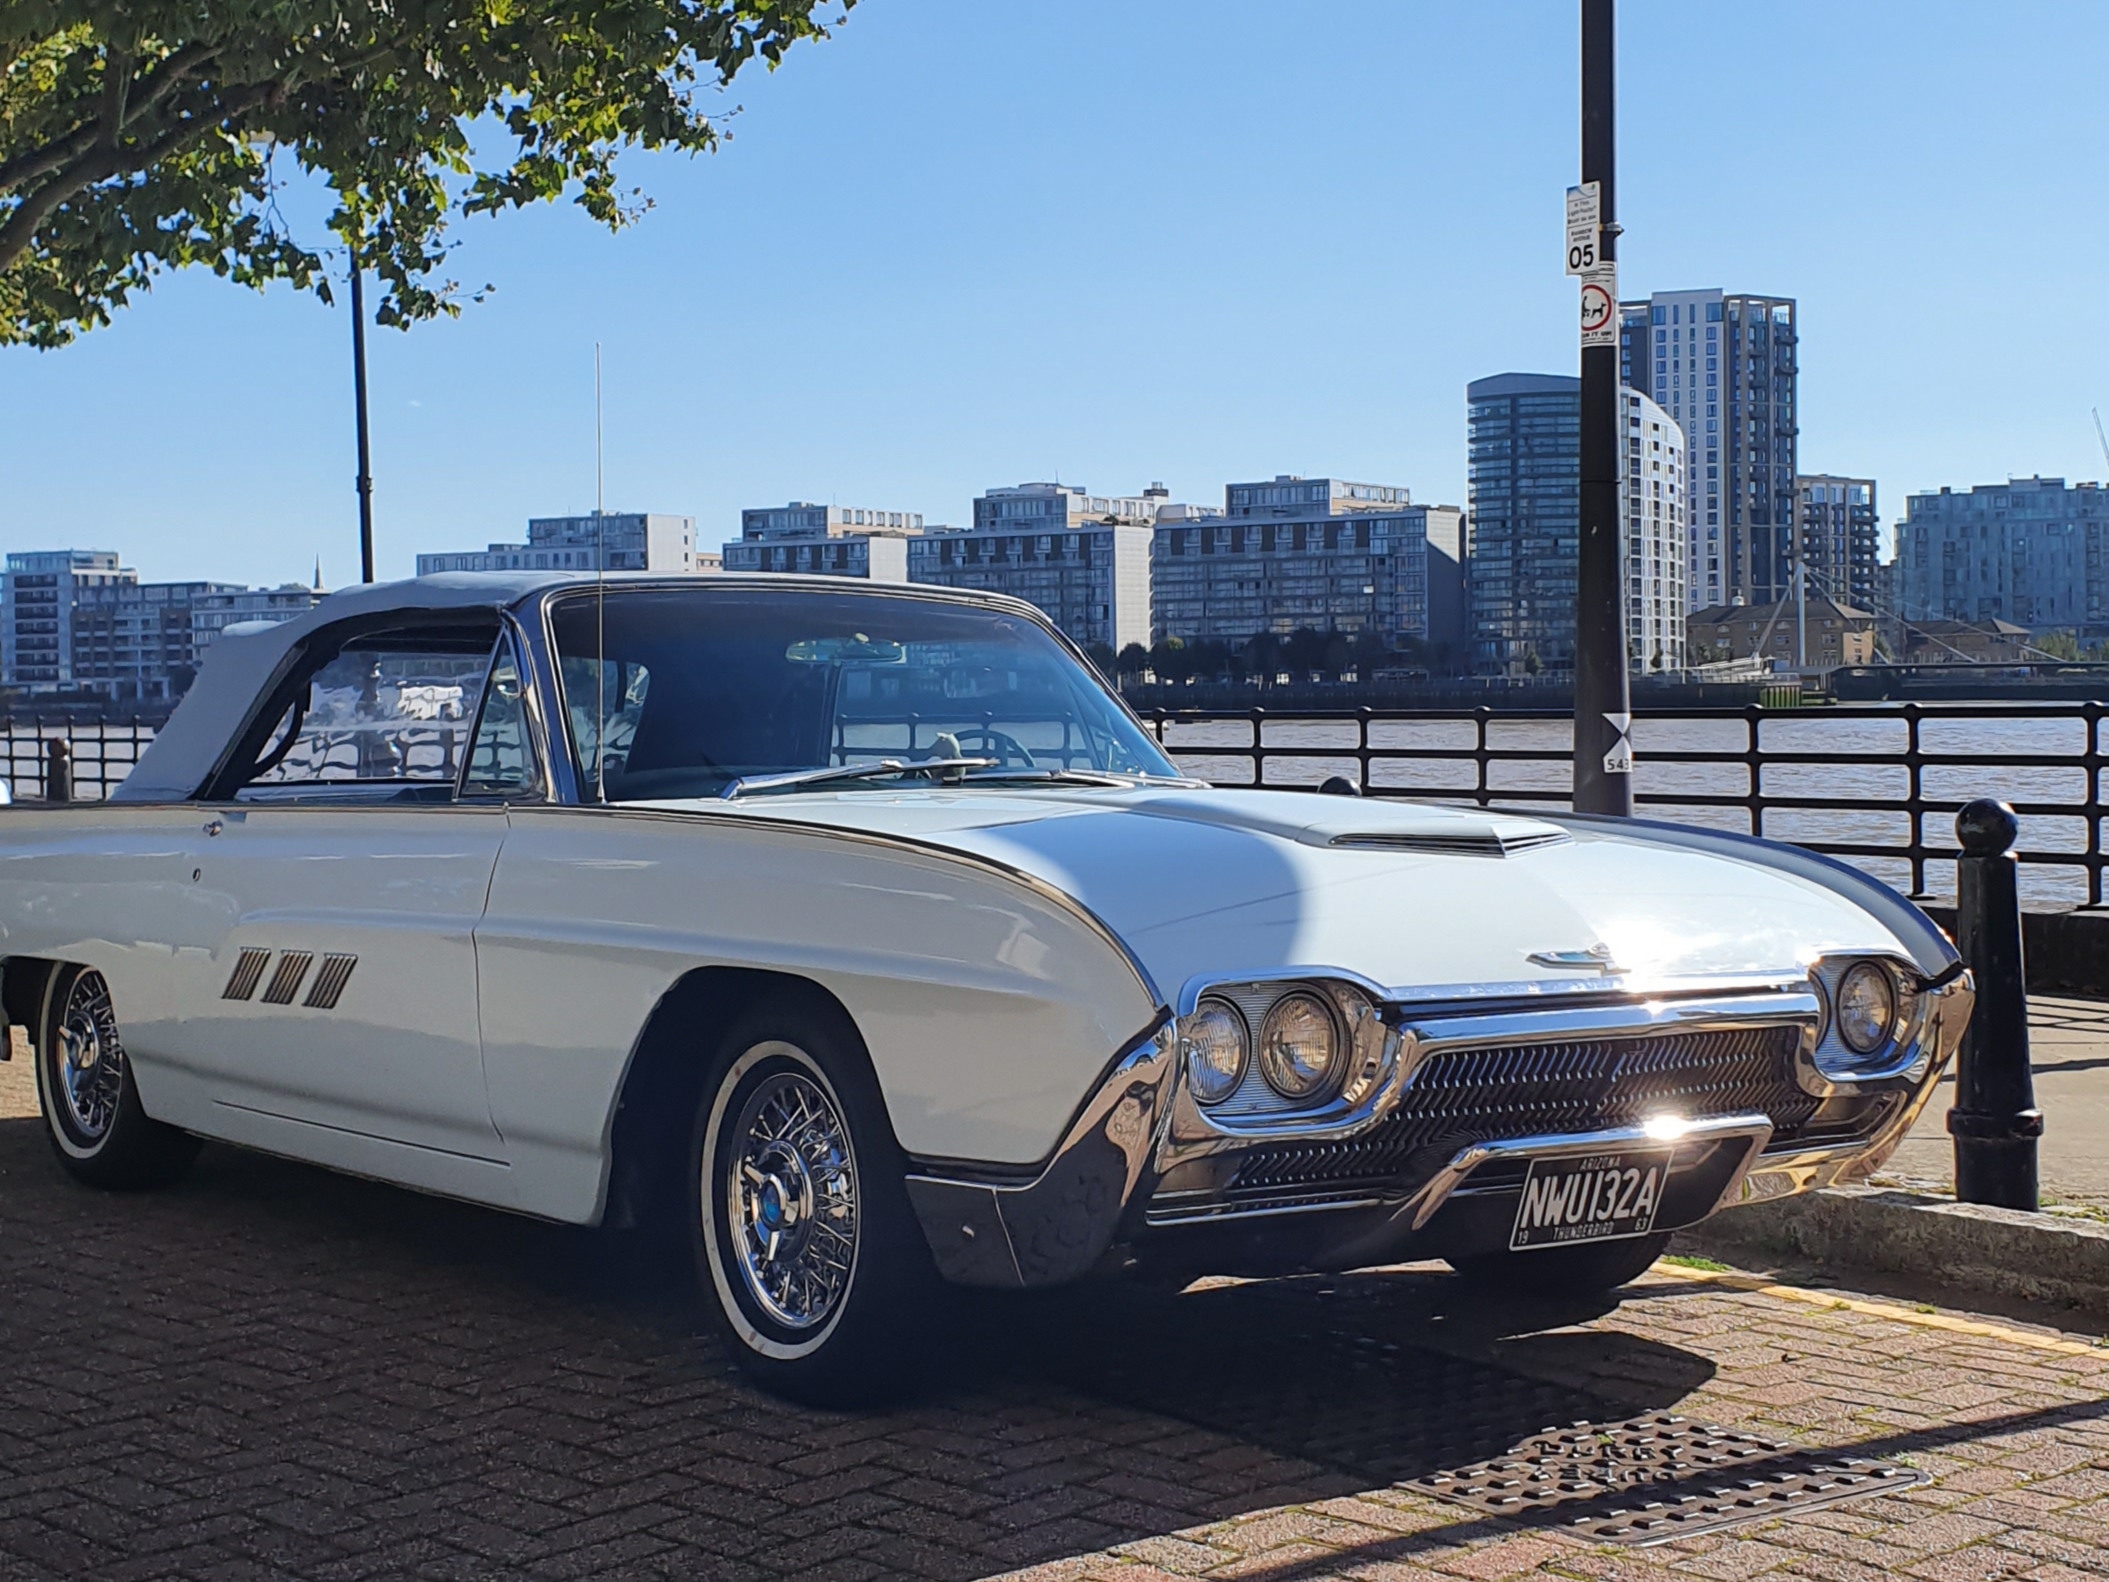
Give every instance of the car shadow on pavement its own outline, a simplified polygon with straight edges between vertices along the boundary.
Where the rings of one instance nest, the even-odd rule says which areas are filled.
[[[1608,1303],[1526,1308],[1477,1302],[1455,1280],[1422,1272],[1203,1286],[1179,1295],[1128,1288],[944,1301],[929,1317],[924,1377],[891,1408],[847,1416],[795,1408],[750,1388],[689,1295],[689,1273],[652,1238],[546,1225],[216,1146],[175,1189],[129,1196],[88,1191],[61,1175],[35,1121],[0,1121],[0,1345],[0,1573],[79,1575],[162,1554],[172,1575],[255,1567],[309,1578],[507,1572],[827,1576],[900,1572],[972,1578],[1254,1511],[1344,1494],[1487,1457],[1550,1425],[1669,1406],[1711,1374],[1705,1359],[1610,1329],[1564,1328],[1608,1312]]]

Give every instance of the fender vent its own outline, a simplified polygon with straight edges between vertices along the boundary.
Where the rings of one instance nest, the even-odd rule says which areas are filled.
[[[323,956],[321,966],[304,1002],[307,1007],[327,1010],[335,1007],[359,959],[356,955],[331,953]]]
[[[312,954],[304,951],[288,951],[281,955],[276,969],[263,995],[263,1003],[281,1005],[290,1004],[296,995],[313,959]]]
[[[268,950],[257,948],[242,948],[222,995],[225,1000],[247,1001],[254,993],[272,953]]]

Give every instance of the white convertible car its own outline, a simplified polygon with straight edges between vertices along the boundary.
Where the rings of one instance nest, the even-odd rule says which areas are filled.
[[[50,1138],[67,1169],[103,1187],[167,1181],[208,1137],[560,1222],[625,1225],[664,1214],[686,1226],[705,1290],[759,1375],[794,1394],[852,1393],[908,1338],[925,1281],[1032,1288],[1117,1270],[1162,1276],[1338,1269],[1437,1255],[1476,1279],[1549,1290],[1610,1289],[1649,1265],[1671,1232],[1734,1202],[1864,1176],[1886,1159],[1964,1032],[1971,987],[1946,939],[1912,906],[1864,874],[1794,848],[1665,824],[1509,814],[1308,793],[1216,790],[1181,774],[1075,650],[1026,604],[927,589],[788,579],[521,576],[441,577],[342,592],[292,623],[219,641],[187,698],[111,802],[0,812],[0,966],[10,1048],[33,1060]]]

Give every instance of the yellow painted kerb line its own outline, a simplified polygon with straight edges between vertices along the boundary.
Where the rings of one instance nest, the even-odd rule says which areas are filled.
[[[1653,1272],[1664,1278],[1705,1282],[1833,1310],[1844,1310],[1915,1326],[2009,1343],[2054,1354],[2100,1357],[2104,1348],[2083,1341],[1939,1313],[1925,1313],[1891,1304],[1844,1297],[1830,1291],[1793,1287],[1730,1271],[1703,1270],[1679,1264],[1658,1264]]]

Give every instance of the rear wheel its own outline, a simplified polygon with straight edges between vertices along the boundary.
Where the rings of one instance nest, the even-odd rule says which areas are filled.
[[[1452,1256],[1447,1260],[1458,1273],[1475,1284],[1507,1296],[1568,1297],[1601,1294],[1631,1282],[1653,1265],[1670,1244],[1668,1232],[1644,1237],[1577,1246],[1501,1252],[1469,1256]]]
[[[690,1203],[702,1283],[733,1336],[742,1364],[766,1387],[797,1399],[839,1406],[873,1400],[899,1389],[911,1349],[907,1339],[931,1308],[936,1282],[925,1243],[906,1198],[903,1163],[860,1040],[839,1008],[791,997],[756,1009],[734,1026],[706,1083],[690,1147]]]
[[[69,965],[53,971],[46,984],[38,1026],[35,1066],[40,1103],[50,1139],[62,1165],[79,1180],[103,1188],[138,1188],[165,1184],[181,1175],[198,1153],[198,1139],[152,1119],[143,1111],[118,1029],[111,993],[101,972]]]

